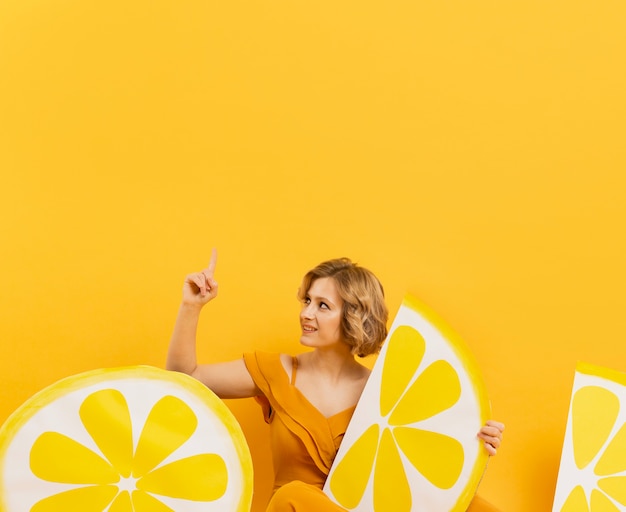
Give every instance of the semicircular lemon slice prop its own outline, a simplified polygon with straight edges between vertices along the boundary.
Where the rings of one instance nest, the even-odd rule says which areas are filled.
[[[252,461],[243,433],[231,412],[220,399],[199,382],[188,376],[151,367],[131,367],[93,371],[63,379],[35,395],[14,412],[0,430],[0,512],[59,512],[165,512],[169,511],[192,512],[248,512],[251,505],[253,480]]]
[[[569,412],[552,512],[617,512],[626,510],[626,374],[606,368],[579,362],[576,369]]]
[[[406,296],[401,306],[373,369],[332,467],[324,489],[333,500],[348,510],[366,512],[426,512],[465,511],[474,495],[487,463],[488,455],[475,435],[490,415],[490,407],[480,373],[468,350],[459,338],[433,313],[411,296]]]

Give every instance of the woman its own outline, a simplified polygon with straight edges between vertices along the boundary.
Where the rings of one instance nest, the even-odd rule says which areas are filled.
[[[266,421],[269,423],[275,475],[274,493],[267,508],[268,512],[291,511],[305,512],[340,511],[345,510],[331,502],[321,490],[352,414],[371,371],[356,361],[354,355],[364,356],[378,352],[387,334],[386,324],[388,315],[382,287],[374,274],[344,258],[324,262],[306,274],[298,293],[303,306],[300,314],[301,332],[300,343],[314,350],[293,357],[285,354],[251,353],[236,361],[198,366],[196,359],[196,332],[201,308],[218,294],[218,285],[214,277],[217,256],[214,249],[209,265],[205,270],[187,276],[183,288],[183,296],[168,352],[167,369],[182,372],[197,378],[221,398],[255,397],[262,405]],[[494,456],[501,443],[503,424],[489,420],[478,434],[489,454]],[[472,512],[497,510],[477,497],[469,508]]]

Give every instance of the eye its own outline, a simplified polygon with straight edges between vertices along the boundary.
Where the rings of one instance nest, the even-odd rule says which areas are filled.
[[[311,303],[311,299],[308,296],[303,299],[303,304],[308,305]]]
[[[328,305],[324,302],[320,302],[320,308],[323,309],[330,309]]]

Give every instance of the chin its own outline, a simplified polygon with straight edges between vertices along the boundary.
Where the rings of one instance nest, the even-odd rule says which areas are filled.
[[[307,347],[315,347],[315,344],[303,337],[303,338],[300,339],[300,344]]]

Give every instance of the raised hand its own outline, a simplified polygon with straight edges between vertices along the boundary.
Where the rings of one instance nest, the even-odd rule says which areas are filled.
[[[214,275],[217,259],[217,250],[214,247],[208,267],[201,271],[187,275],[183,287],[183,303],[188,304],[202,306],[217,296],[218,290],[218,283],[214,280]]]

